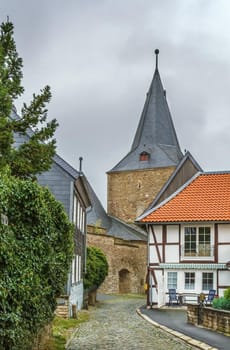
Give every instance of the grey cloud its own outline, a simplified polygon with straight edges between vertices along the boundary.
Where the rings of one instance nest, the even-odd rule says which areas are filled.
[[[47,84],[51,86],[53,97],[49,107],[49,116],[57,118],[60,125],[56,135],[59,154],[77,168],[79,155],[84,157],[83,168],[94,189],[105,205],[106,195],[106,171],[110,170],[130,149],[154,70],[155,61],[154,52],[155,48],[160,48],[159,68],[181,147],[189,150],[204,169],[229,169],[229,126],[230,55],[228,34],[230,3],[223,0],[195,0],[191,1],[177,0],[154,1],[150,0],[119,0],[115,1],[99,0],[69,0],[65,2],[58,0],[52,1],[2,0],[0,6],[1,20],[5,20],[8,14],[15,25],[15,35],[17,47],[24,62],[24,84],[26,92],[17,105],[19,109],[22,100],[30,101],[32,94]]]

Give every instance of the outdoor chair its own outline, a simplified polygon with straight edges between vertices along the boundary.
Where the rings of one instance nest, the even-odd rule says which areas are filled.
[[[211,306],[213,300],[215,296],[216,290],[212,289],[210,289],[209,292],[208,296],[205,298],[205,303],[207,306],[208,302]]]
[[[169,291],[169,302],[168,304],[169,306],[176,302],[177,305],[179,305],[179,300],[178,296],[176,292],[176,289],[171,289],[167,290]]]

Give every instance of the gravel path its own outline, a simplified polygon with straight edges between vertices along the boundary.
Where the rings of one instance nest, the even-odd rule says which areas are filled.
[[[141,350],[194,350],[195,348],[174,337],[160,329],[153,326],[144,320],[136,313],[136,309],[146,303],[144,298],[129,296],[107,296],[99,301],[96,307],[90,311],[90,318],[89,322],[84,323],[75,331],[74,335],[68,345],[67,350],[94,350],[98,349],[103,350],[132,350],[136,349]]]

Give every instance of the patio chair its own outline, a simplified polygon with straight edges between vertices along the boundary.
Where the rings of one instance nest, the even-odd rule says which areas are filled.
[[[179,300],[178,296],[176,292],[176,289],[171,289],[167,290],[169,291],[169,302],[168,304],[169,306],[172,305],[175,301],[178,306],[179,304]]]
[[[205,298],[205,304],[207,305],[209,303],[211,305],[216,293],[216,290],[212,289],[210,289],[209,292],[208,296]]]

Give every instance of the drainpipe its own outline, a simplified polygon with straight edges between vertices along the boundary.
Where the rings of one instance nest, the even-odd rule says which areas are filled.
[[[146,229],[148,237],[147,248],[147,279],[148,283],[147,292],[147,306],[153,305],[152,304],[152,290],[151,275],[149,270],[150,256],[150,237],[149,233],[148,224],[146,224]]]

